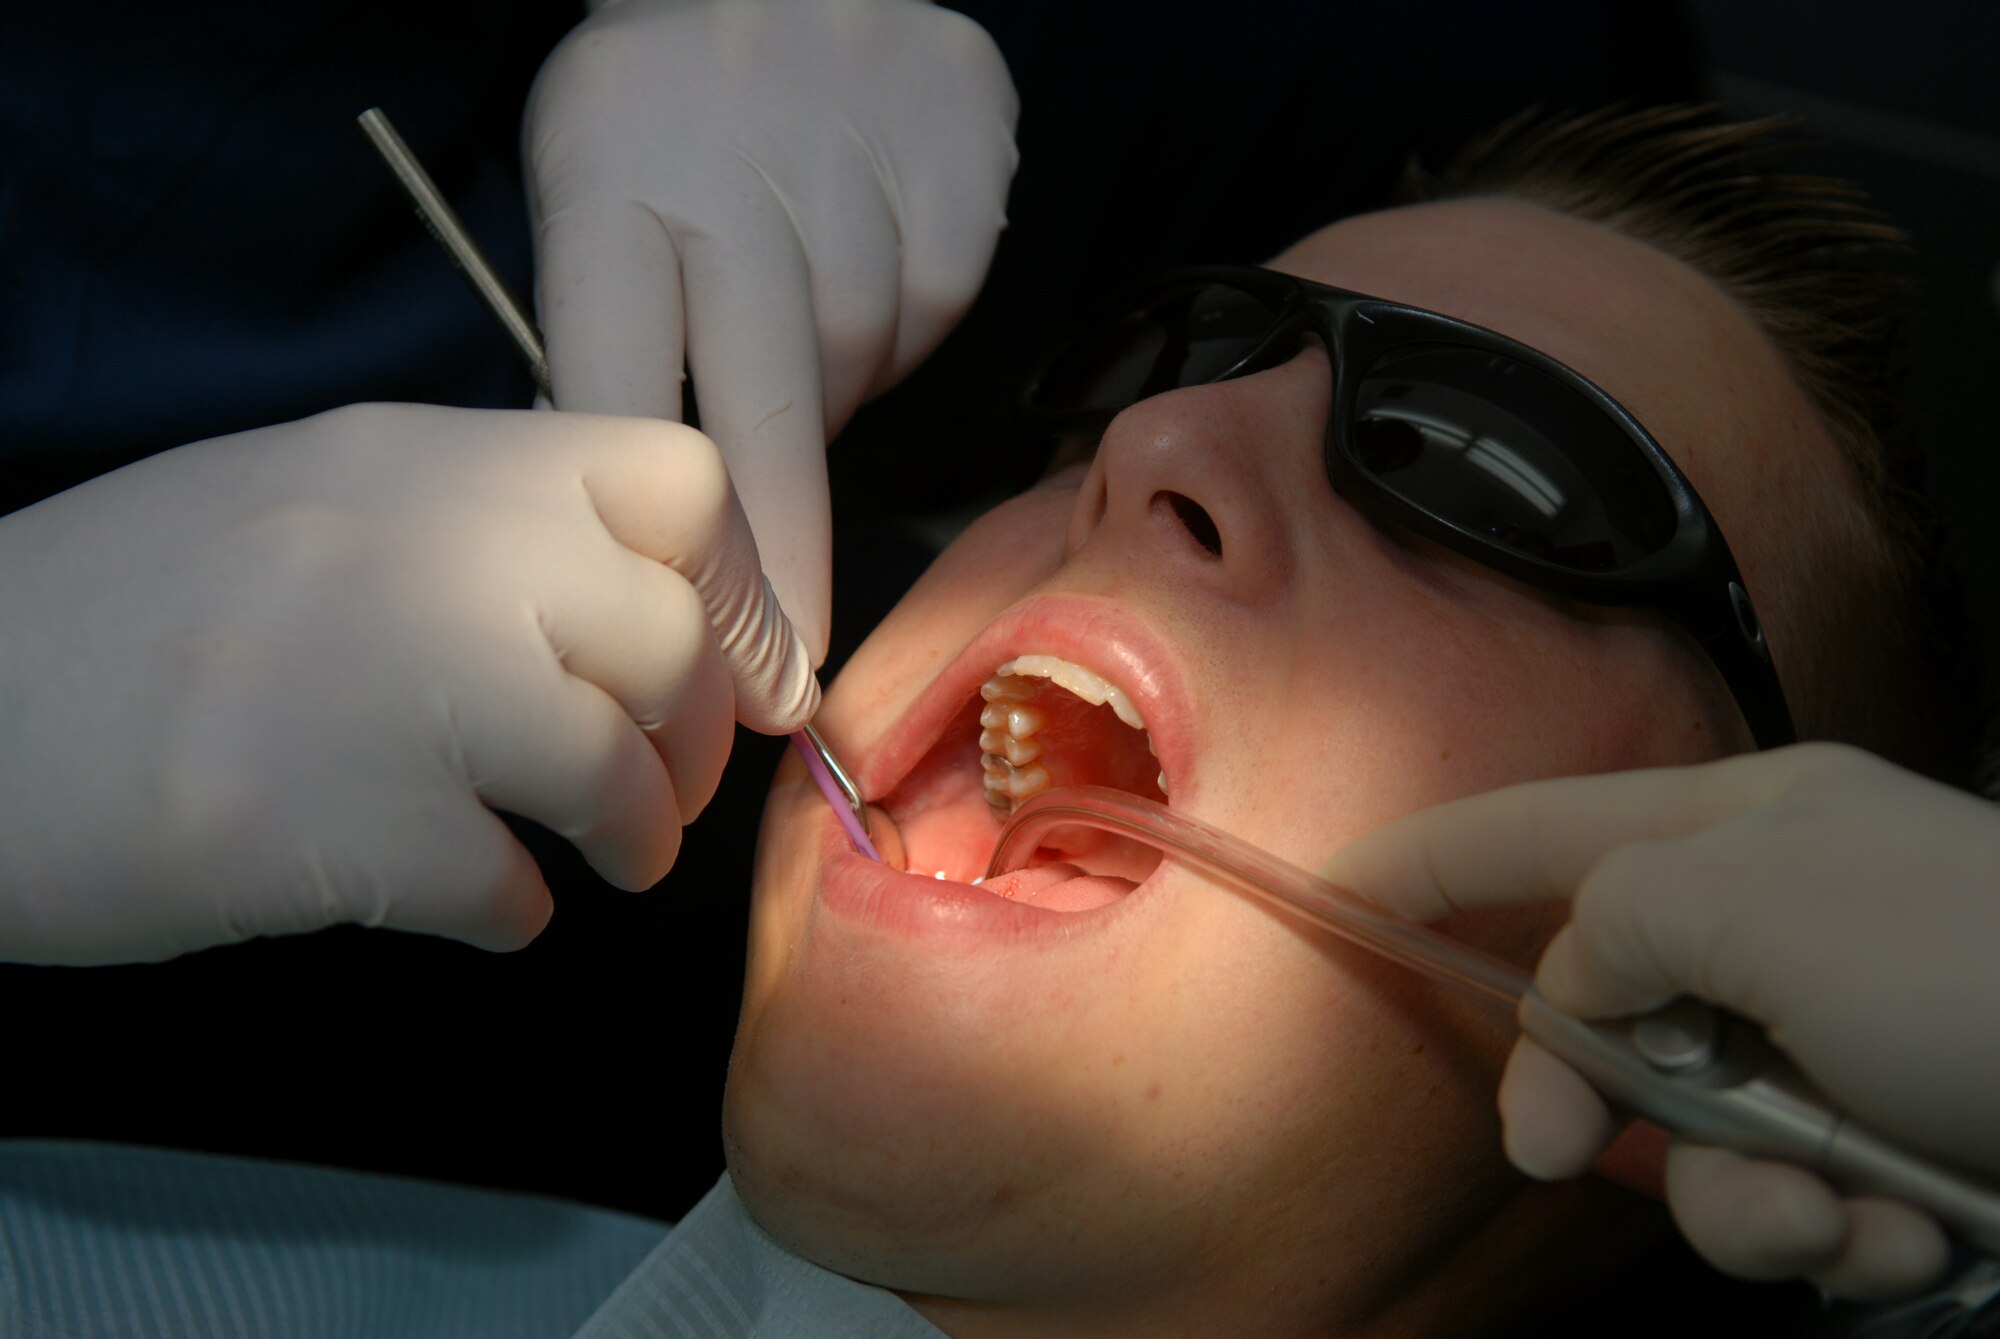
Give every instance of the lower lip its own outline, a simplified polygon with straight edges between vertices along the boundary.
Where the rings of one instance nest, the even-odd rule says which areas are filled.
[[[990,947],[998,945],[1061,942],[1097,932],[1117,918],[1143,893],[1144,883],[1117,901],[1085,911],[1062,912],[1011,901],[967,884],[904,873],[859,854],[833,815],[823,812],[815,816],[821,841],[818,899],[832,914],[898,938],[929,942],[938,946]]]

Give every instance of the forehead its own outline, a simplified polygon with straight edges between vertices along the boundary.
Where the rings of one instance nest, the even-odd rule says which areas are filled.
[[[1623,234],[1524,202],[1475,198],[1360,215],[1319,230],[1273,259],[1271,266],[1304,277],[1441,312],[1505,333],[1564,362],[1600,385],[1635,415],[1680,465],[1727,535],[1753,591],[1773,584],[1758,574],[1774,557],[1756,537],[1753,519],[1838,484],[1842,465],[1817,414],[1775,350],[1743,309],[1695,269]]]

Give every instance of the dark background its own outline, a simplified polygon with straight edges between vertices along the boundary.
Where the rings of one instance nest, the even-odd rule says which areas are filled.
[[[2000,433],[1982,403],[2000,380],[2000,85],[1990,75],[2000,51],[2000,6],[1964,0],[1915,0],[1910,4],[1808,3],[1803,0],[1702,0],[1693,7],[1703,33],[1713,91],[1728,112],[1746,116],[1785,112],[1803,119],[1805,144],[1792,156],[1800,168],[1849,178],[1866,186],[1890,216],[1913,235],[1921,296],[1912,335],[1913,369],[1908,428],[1925,444],[1932,462],[1926,488],[1947,526],[1978,608],[2000,608],[2000,546],[1994,528],[2000,490]]]
[[[2000,8],[1971,4],[1699,3],[1687,8],[1570,3],[1426,6],[1000,3],[966,5],[999,39],[1022,91],[1021,164],[988,294],[929,367],[858,421],[830,455],[839,524],[835,664],[926,560],[919,534],[1035,465],[1006,432],[1005,399],[1026,362],[1082,303],[1169,263],[1261,259],[1336,214],[1381,205],[1409,153],[1435,158],[1512,110],[1717,96],[1731,112],[1794,111],[1821,142],[1799,165],[1860,179],[1917,238],[1924,289],[1914,426],[1935,444],[1932,486],[1983,603],[2000,590],[2000,549],[1986,535],[2000,481],[1986,396],[2000,362],[2000,95],[1990,77]],[[520,290],[530,287],[513,140],[527,77],[572,16],[547,5],[134,8],[131,15],[24,13],[0,61],[0,489],[14,506],[153,450],[366,397],[525,405],[528,389],[507,348],[395,196],[350,121],[363,106],[384,104]],[[353,929],[216,950],[160,965],[84,970],[0,967],[8,1062],[0,1083],[0,1134],[96,1138],[270,1156],[550,1193],[669,1219],[687,1209],[721,1172],[717,1109],[738,997],[751,835],[779,743],[740,732],[737,758],[667,882],[643,896],[609,890],[563,845],[521,825],[558,895],[554,923],[522,953],[493,956],[443,941]]]

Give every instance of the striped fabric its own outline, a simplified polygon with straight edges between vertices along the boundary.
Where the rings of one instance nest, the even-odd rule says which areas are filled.
[[[886,1292],[840,1278],[787,1254],[749,1221],[725,1177],[677,1229],[611,1212],[532,1197],[349,1172],[180,1152],[75,1143],[0,1142],[0,1339],[441,1339],[580,1338],[869,1335],[887,1339],[932,1339],[940,1333]]]
[[[176,1339],[300,1339],[570,1335],[664,1236],[665,1226],[618,1214],[535,1198],[327,1169],[178,1152],[76,1143],[0,1143],[0,1336],[9,1339],[98,1339],[111,1336],[172,1336]]]
[[[656,1336],[745,1339],[820,1339],[831,1336],[852,1336],[856,1339],[943,1339],[943,1334],[891,1293],[826,1271],[784,1250],[748,1217],[726,1175],[652,1254],[631,1275],[575,1339],[652,1339]]]

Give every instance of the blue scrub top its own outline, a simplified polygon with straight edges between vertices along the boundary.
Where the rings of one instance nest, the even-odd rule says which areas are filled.
[[[578,5],[532,0],[181,4],[112,1],[12,6],[0,55],[0,467],[9,506],[172,445],[289,419],[364,398],[395,398],[474,406],[526,405],[531,391],[509,348],[416,220],[353,122],[370,105],[385,108],[516,290],[529,292],[532,267],[516,146],[523,99],[539,61],[581,13]]]

